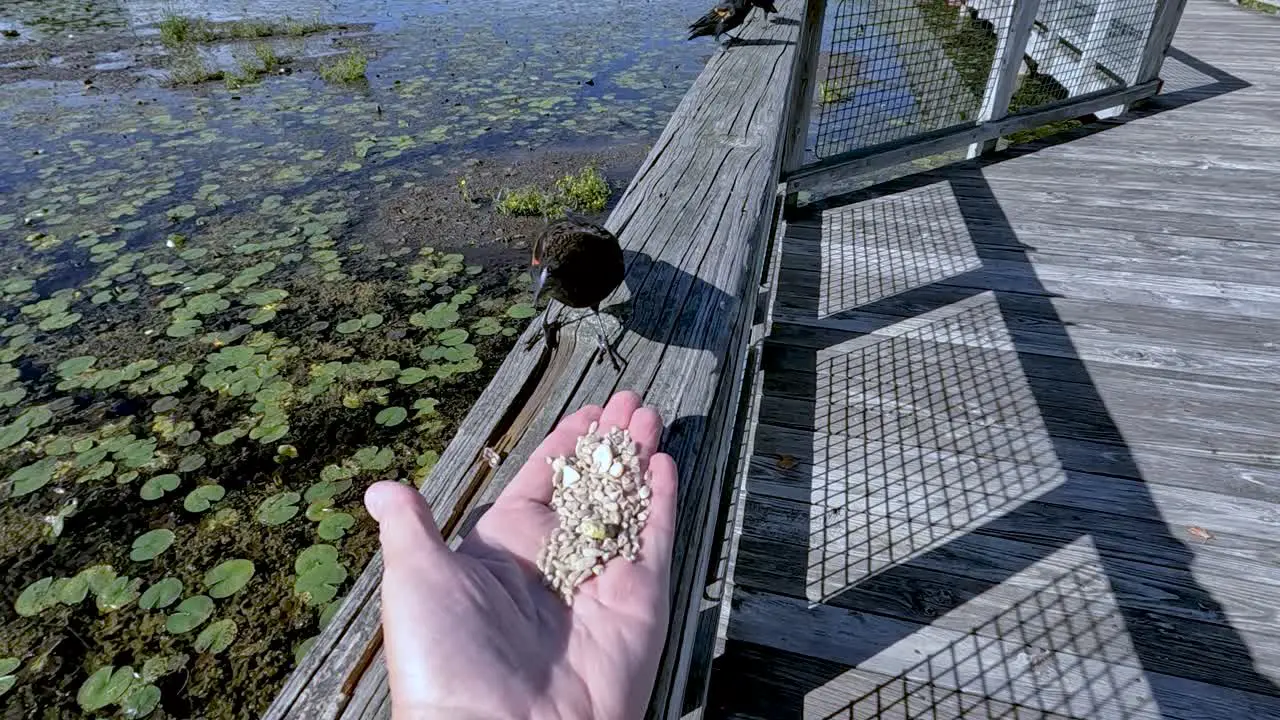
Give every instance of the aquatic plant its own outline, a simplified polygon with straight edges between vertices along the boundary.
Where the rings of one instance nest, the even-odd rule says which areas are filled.
[[[173,543],[175,537],[173,531],[166,529],[157,529],[145,533],[139,536],[134,540],[130,554],[130,559],[139,562],[152,560],[169,548]]]
[[[182,601],[171,615],[167,617],[165,627],[171,634],[182,634],[191,631],[203,624],[212,614],[215,608],[214,602],[210,597],[203,595],[195,595]]]
[[[223,619],[210,624],[199,634],[193,644],[194,649],[198,652],[216,654],[223,652],[233,643],[237,635],[237,625],[232,619]]]
[[[362,52],[354,50],[344,54],[333,60],[324,63],[319,66],[318,71],[321,78],[329,82],[350,83],[364,80],[367,69],[368,59]]]
[[[180,597],[184,587],[182,582],[176,577],[166,577],[147,588],[141,595],[138,601],[139,607],[147,610],[167,608]]]
[[[589,166],[573,174],[567,175],[556,182],[559,193],[559,201],[571,209],[587,213],[599,213],[605,209],[612,192],[604,175],[595,166]]]
[[[108,665],[98,669],[81,685],[76,696],[78,704],[87,712],[93,712],[115,704],[122,700],[134,684],[134,669],[130,666],[115,667]]]
[[[317,544],[306,549],[299,554],[295,562],[295,570],[297,574],[294,585],[295,593],[301,597],[307,605],[313,606],[328,603],[337,596],[337,587],[347,578],[347,569],[338,562],[338,554],[335,546],[324,544]]]
[[[237,558],[220,563],[205,574],[204,580],[209,596],[216,599],[224,598],[234,594],[246,586],[255,574],[255,567],[251,560]]]
[[[18,658],[10,657],[0,658],[0,697],[2,697],[15,686],[17,681],[16,673],[22,662]]]

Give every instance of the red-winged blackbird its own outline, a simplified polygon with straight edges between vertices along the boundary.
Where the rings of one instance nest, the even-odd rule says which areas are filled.
[[[531,272],[533,276],[533,303],[536,308],[539,295],[544,293],[571,308],[590,308],[596,321],[600,347],[609,358],[615,369],[620,369],[620,356],[608,341],[599,312],[599,304],[624,281],[625,263],[618,238],[604,227],[578,219],[569,218],[550,224],[534,243],[531,262]],[[549,345],[554,346],[553,336],[544,313],[542,333]]]
[[[743,24],[751,12],[752,6],[751,0],[722,0],[706,14],[690,25],[689,40],[702,36],[713,36],[717,43],[721,35],[739,27]],[[768,3],[770,0],[761,0]]]

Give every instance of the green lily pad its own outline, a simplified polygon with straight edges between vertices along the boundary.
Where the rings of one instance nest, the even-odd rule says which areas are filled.
[[[82,373],[90,369],[97,361],[96,356],[77,356],[61,362],[56,368],[59,375],[63,377],[71,377]]]
[[[378,327],[383,323],[384,319],[382,315],[377,313],[368,313],[360,318],[361,323],[365,329],[372,329]]]
[[[56,457],[47,457],[41,460],[23,467],[15,471],[7,478],[12,488],[12,497],[20,497],[36,491],[48,484],[52,479],[56,464]]]
[[[460,363],[475,357],[476,355],[476,347],[468,343],[462,343],[452,347],[446,347],[443,353],[443,359],[453,363]]]
[[[296,594],[302,597],[307,605],[313,606],[320,605],[330,602],[337,596],[338,588],[347,578],[347,571],[342,565],[331,563],[316,566],[299,575],[295,582],[294,589]]]
[[[180,671],[185,667],[190,658],[184,653],[176,653],[171,655],[149,657],[144,663],[140,675],[143,682],[152,682],[166,675]]]
[[[310,650],[315,644],[319,636],[312,636],[299,643],[294,649],[294,655],[295,663],[300,664]]]
[[[403,370],[398,377],[397,382],[403,385],[412,385],[420,382],[428,377],[428,372],[424,369],[416,367],[411,367]]]
[[[244,559],[232,559],[219,564],[206,573],[204,577],[204,582],[211,597],[219,599],[228,597],[243,588],[252,578],[255,572],[254,564],[250,560]]]
[[[167,617],[165,627],[171,634],[180,634],[188,632],[200,626],[210,617],[215,608],[214,600],[204,595],[197,595],[188,598],[181,602],[175,612]]]
[[[201,321],[194,319],[188,319],[173,322],[166,330],[166,333],[169,337],[180,338],[188,337],[196,333],[202,326]]]
[[[402,407],[395,406],[385,408],[375,415],[375,422],[382,426],[393,427],[399,425],[407,418],[408,412]]]
[[[177,489],[180,483],[180,479],[178,475],[174,474],[163,474],[149,478],[143,485],[140,491],[140,496],[145,500],[152,501],[157,500],[164,496],[166,493]]]
[[[325,498],[313,502],[309,504],[305,512],[305,516],[309,521],[318,522],[328,515],[333,513],[333,509],[334,502],[332,498]]]
[[[180,579],[173,577],[166,577],[147,588],[140,597],[138,603],[139,607],[146,610],[157,609],[168,607],[180,597],[184,587]]]
[[[418,327],[441,330],[448,328],[457,323],[460,317],[455,306],[448,303],[439,303],[424,313],[414,313],[410,318],[410,323]]]
[[[0,658],[0,697],[2,697],[16,685],[17,679],[15,673],[22,663],[18,658],[7,657],[5,658]]]
[[[508,317],[515,319],[526,319],[535,316],[537,312],[533,305],[526,303],[517,303],[508,308],[506,313]]]
[[[261,307],[256,309],[246,318],[250,324],[257,325],[263,324],[272,321],[277,315],[277,310],[270,308]]]
[[[212,504],[222,499],[226,492],[223,487],[217,484],[208,484],[196,487],[184,499],[183,506],[188,512],[199,513],[208,510]]]
[[[324,516],[320,521],[317,528],[318,536],[324,540],[335,541],[341,539],[355,523],[355,518],[347,513],[332,513]]]
[[[207,315],[216,313],[225,310],[230,306],[230,302],[222,297],[219,293],[204,293],[190,298],[185,305],[190,311],[200,315]]]
[[[215,435],[210,439],[214,444],[222,446],[228,445],[234,442],[241,437],[241,434],[233,430],[226,430]]]
[[[77,576],[84,579],[90,591],[97,595],[103,593],[117,578],[116,571],[109,565],[102,564],[89,567],[81,571]]]
[[[298,503],[301,497],[298,492],[286,491],[268,497],[261,503],[257,511],[257,520],[265,525],[272,526],[283,524],[297,515],[299,511]]]
[[[226,650],[234,641],[237,635],[237,627],[234,621],[230,619],[223,619],[213,623],[200,632],[194,643],[194,647],[197,652],[207,652],[211,654],[217,654]]]
[[[117,703],[128,693],[134,682],[134,672],[132,667],[126,666],[118,668],[108,665],[96,670],[79,688],[76,698],[79,705],[87,712],[93,712]]]
[[[40,322],[38,325],[39,330],[49,331],[63,329],[74,324],[80,320],[82,316],[80,313],[60,313],[51,315]]]
[[[353,319],[339,323],[335,328],[339,333],[346,334],[352,334],[360,331],[364,329],[364,325],[360,319]]]
[[[301,551],[295,560],[295,572],[300,575],[320,566],[338,564],[339,554],[336,547],[326,544],[315,544]]]
[[[171,221],[178,222],[195,216],[197,211],[194,205],[188,204],[183,204],[170,209],[165,214]]]
[[[437,341],[441,346],[450,347],[462,344],[468,339],[469,334],[466,330],[459,328],[451,328],[440,333],[437,337]]]
[[[161,691],[156,685],[150,684],[139,685],[135,684],[120,704],[122,715],[126,718],[141,718],[150,715],[158,706],[162,695]]]
[[[174,533],[167,529],[155,529],[138,536],[133,542],[130,554],[130,559],[136,562],[148,561],[153,559],[169,548],[174,540]]]
[[[191,472],[202,467],[206,464],[206,459],[204,455],[198,454],[191,454],[183,457],[179,462],[177,470],[181,473]]]
[[[389,448],[379,448],[375,446],[361,448],[355,452],[352,458],[362,469],[376,471],[384,470],[391,466],[395,459],[394,452]]]
[[[122,609],[132,602],[139,598],[140,579],[131,579],[126,576],[119,576],[113,580],[97,594],[96,605],[100,612],[108,612]]]
[[[412,408],[417,411],[416,418],[426,417],[436,413],[439,401],[436,398],[428,397],[417,399],[413,404]]]
[[[44,577],[27,586],[14,602],[15,611],[22,617],[32,617],[55,605],[59,602],[59,598],[53,591],[54,577]]]
[[[328,625],[341,608],[343,603],[343,598],[339,598],[326,605],[319,618],[319,627],[322,629]]]
[[[352,485],[351,481],[346,479],[326,480],[322,480],[310,486],[305,493],[304,500],[309,503],[313,503],[318,501],[331,499],[347,491]]]
[[[61,603],[68,605],[76,605],[82,602],[87,596],[89,590],[87,580],[82,576],[78,575],[70,578],[61,578],[55,581],[53,589]]]

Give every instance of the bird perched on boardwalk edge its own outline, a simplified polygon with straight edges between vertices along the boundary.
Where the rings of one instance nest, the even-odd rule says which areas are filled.
[[[604,324],[599,314],[600,303],[624,282],[625,264],[619,239],[606,228],[578,218],[568,217],[549,225],[534,242],[531,261],[531,273],[533,280],[533,304],[536,309],[539,296],[543,293],[571,308],[590,308],[597,323],[599,346],[616,370],[621,368],[620,356],[607,339]],[[550,346],[554,346],[553,336],[545,314],[543,314],[542,335]]]
[[[722,0],[703,16],[695,21],[689,27],[690,31],[688,41],[703,36],[712,36],[719,43],[720,36],[741,26],[749,15],[752,9],[751,0]],[[731,41],[737,38],[730,36]]]
[[[721,35],[742,25],[749,16],[753,7],[761,9],[767,18],[768,14],[778,12],[772,0],[723,0],[705,15],[690,25],[689,40],[702,36],[713,35],[718,42]]]

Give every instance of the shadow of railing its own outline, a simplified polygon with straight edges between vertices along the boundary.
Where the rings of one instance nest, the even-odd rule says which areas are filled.
[[[1269,711],[1218,703],[1216,686],[1274,698],[1280,688],[1263,673],[1221,603],[1196,578],[1187,544],[1172,533],[1125,438],[1119,430],[1031,259],[981,172],[984,166],[1243,87],[1247,84],[1176,50],[1173,61],[1211,81],[1176,89],[1117,121],[1090,126],[1000,155],[906,178],[825,202],[808,215],[794,215],[782,258],[774,337],[765,350],[765,394],[758,420],[770,430],[757,436],[735,573],[728,642],[714,669],[708,717],[829,718],[908,717],[1061,718],[1262,717]],[[1268,592],[1236,578],[1245,600],[1266,608]],[[1230,553],[1216,553],[1218,578],[1233,572]]]

